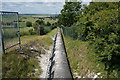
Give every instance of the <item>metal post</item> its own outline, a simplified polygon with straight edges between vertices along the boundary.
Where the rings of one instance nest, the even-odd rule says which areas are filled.
[[[19,43],[20,48],[22,47],[20,46],[21,44],[20,34],[20,30],[19,21],[19,14],[17,12],[17,23],[18,31]]]
[[[2,26],[2,14],[1,12],[1,15],[0,19],[1,17],[0,28],[0,42],[1,44],[0,43],[2,54],[5,54],[5,51],[3,39]]]

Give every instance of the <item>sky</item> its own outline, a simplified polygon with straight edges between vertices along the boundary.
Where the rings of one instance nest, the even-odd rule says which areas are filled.
[[[2,11],[15,11],[16,13],[16,11],[20,13],[21,14],[59,14],[61,10],[63,7],[64,3],[60,2],[3,2],[2,5]]]
[[[13,11],[18,12],[21,14],[59,14],[61,10],[62,8],[63,10],[63,4],[64,6],[65,2],[64,0],[2,0],[2,9],[0,9],[0,11],[10,11],[15,12]],[[88,1],[87,3],[85,2],[83,3],[86,4],[88,4],[89,1],[90,2],[90,0],[86,0]]]
[[[2,2],[65,2],[66,0],[2,0]],[[91,0],[82,0],[84,2],[89,2],[93,0]],[[74,1],[76,0],[72,0],[70,1]],[[81,1],[81,0],[77,0],[80,1]],[[71,0],[68,0],[69,1]]]

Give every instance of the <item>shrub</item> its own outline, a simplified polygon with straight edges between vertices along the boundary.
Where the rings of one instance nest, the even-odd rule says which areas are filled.
[[[44,27],[41,26],[40,29],[40,35],[44,35],[45,34],[44,31]]]
[[[51,26],[51,23],[49,22],[47,22],[47,26]]]
[[[32,22],[27,21],[26,24],[27,27],[31,27],[32,26]]]
[[[39,25],[43,25],[44,23],[44,21],[42,20],[36,20],[35,22],[39,24]]]
[[[30,29],[29,31],[30,35],[34,35],[35,33],[34,29]]]
[[[33,27],[23,27],[25,28],[20,28],[20,35],[22,36],[27,35],[31,35],[31,34]]]

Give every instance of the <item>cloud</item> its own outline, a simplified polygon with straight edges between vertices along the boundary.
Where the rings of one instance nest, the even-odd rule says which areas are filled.
[[[2,0],[2,2],[34,2],[36,0]]]
[[[11,11],[18,11],[19,13],[26,14],[53,14],[60,13],[60,12],[63,7],[63,3],[61,2],[3,2],[2,6],[2,10]]]
[[[2,2],[65,2],[65,0],[2,0]]]
[[[17,6],[15,4],[10,4],[9,6],[13,7]]]
[[[2,0],[2,2],[61,2],[70,1],[74,1],[72,2],[77,1],[75,0]],[[78,1],[87,2],[91,2],[93,0],[77,0]],[[103,0],[103,1],[104,1],[105,0]]]

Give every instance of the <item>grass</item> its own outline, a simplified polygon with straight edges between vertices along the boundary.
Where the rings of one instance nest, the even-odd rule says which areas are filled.
[[[37,76],[33,75],[28,76],[28,74],[32,74],[35,68],[39,69],[40,74],[41,72],[41,70],[39,66],[38,67],[37,59],[34,57],[27,58],[23,56],[25,55],[17,54],[16,54],[14,50],[13,53],[11,52],[8,54],[3,56],[3,61],[4,59],[3,66],[3,70],[2,68],[3,72],[3,77],[6,78],[22,78],[29,77],[27,78],[31,77],[35,77]]]
[[[13,39],[17,37],[17,34],[18,28],[15,28],[11,29],[3,29],[4,38],[5,42],[7,42],[11,39]],[[32,27],[27,27],[23,28],[20,28],[20,34],[21,36],[26,35],[30,35],[29,29],[30,30],[34,28]]]
[[[53,37],[56,33],[56,30],[58,29],[55,29],[53,30],[49,33],[46,35],[51,36]]]
[[[107,77],[105,69],[104,71],[104,66],[100,61],[99,63],[97,55],[94,53],[94,49],[93,46],[89,45],[89,42],[86,42],[78,40],[73,40],[67,37],[63,37],[65,38],[65,43],[66,49],[68,56],[68,58],[70,63],[71,69],[72,67],[72,72],[74,77],[79,76],[87,78],[89,78],[88,74],[89,75],[91,73],[96,73],[100,72],[102,74],[98,77],[102,77],[101,76],[105,78],[106,77]],[[75,74],[76,72],[77,74],[77,75]]]
[[[19,39],[17,33],[18,29],[16,28],[12,28],[14,29],[3,29],[4,33],[4,42],[5,44],[4,45],[6,49],[8,47],[11,46],[11,44],[15,44],[18,43]],[[20,35],[22,36],[27,35],[31,35],[30,30],[34,28],[32,27],[26,27],[24,28],[20,28]]]
[[[38,63],[38,58],[37,60],[36,56],[41,56],[39,55],[45,53],[45,51],[41,48],[43,47],[47,49],[49,49],[49,46],[52,45],[53,42],[51,38],[50,39],[50,35],[53,36],[55,32],[55,30],[52,31],[46,35],[41,36],[37,35],[32,35],[22,36],[21,39],[21,49],[19,49],[19,46],[16,46],[6,51],[8,53],[4,55],[3,56],[3,61],[4,61],[2,66],[3,68],[3,77],[6,78],[39,78],[39,74],[40,75],[42,71]],[[34,69],[38,69],[39,71],[38,73],[34,73]],[[31,47],[32,49],[33,47],[36,52],[31,51]],[[21,53],[23,54],[20,54]]]
[[[29,29],[30,30],[35,28],[32,27],[27,27],[23,28],[20,28],[20,35],[22,36],[26,35],[30,35]]]
[[[26,22],[19,22],[19,26],[22,27],[26,27]]]
[[[55,19],[45,18],[44,21],[46,24],[48,22],[53,23],[58,21],[58,19]]]
[[[4,36],[3,37],[4,39],[13,38],[17,36],[17,34],[18,28],[13,28],[9,29],[3,29],[3,34]]]

